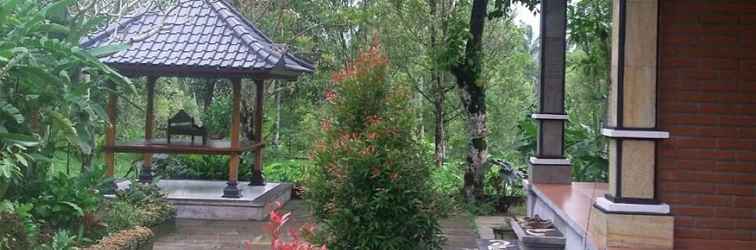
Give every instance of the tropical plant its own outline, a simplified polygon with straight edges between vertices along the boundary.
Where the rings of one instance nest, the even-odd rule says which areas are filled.
[[[31,199],[34,206],[33,212],[34,218],[42,221],[56,228],[75,229],[81,234],[87,225],[85,217],[92,217],[104,197],[100,190],[104,184],[109,182],[103,178],[104,168],[95,168],[99,170],[86,173],[82,175],[74,177],[61,173],[52,177],[40,185],[44,185],[42,192],[39,196]]]
[[[386,80],[388,61],[375,41],[373,46],[359,55],[355,61],[333,76],[333,87],[324,94],[327,104],[323,113],[328,114],[322,121],[322,139],[315,144],[312,156],[315,166],[308,171],[305,196],[311,203],[316,220],[323,226],[321,232],[329,248],[336,249],[439,249],[442,242],[439,225],[433,213],[434,196],[431,187],[431,158],[413,135],[414,123],[407,89]]]
[[[327,245],[316,246],[301,239],[300,233],[295,230],[289,230],[289,236],[293,238],[293,240],[289,242],[284,241],[281,237],[281,232],[283,227],[289,220],[292,214],[291,212],[285,213],[281,211],[283,207],[281,203],[276,202],[269,215],[269,221],[265,226],[266,231],[271,235],[271,250],[327,250]],[[309,235],[313,234],[316,227],[310,223],[298,229]],[[244,241],[247,249],[252,250],[251,243],[250,241]]]
[[[7,201],[0,201],[0,249],[29,249],[31,245],[35,242],[39,232],[38,226],[34,222],[31,213],[33,205],[31,204],[24,204],[14,203]]]
[[[118,45],[84,50],[78,47],[82,36],[93,29],[100,19],[92,17],[79,16],[71,17],[65,9],[76,1],[71,0],[57,1],[4,0],[0,2],[0,50],[0,116],[13,118],[0,121],[0,133],[19,135],[40,139],[35,141],[43,143],[41,148],[27,148],[23,151],[30,153],[45,150],[49,157],[59,138],[75,146],[87,170],[91,165],[91,160],[96,144],[95,133],[98,127],[104,125],[105,115],[102,98],[97,94],[117,91],[111,87],[106,86],[105,82],[112,82],[127,89],[133,89],[129,80],[97,60],[97,56],[105,55],[122,49],[124,45]],[[0,148],[4,150],[13,145],[0,141]],[[35,162],[36,167],[44,162]],[[35,171],[42,174],[46,171]]]

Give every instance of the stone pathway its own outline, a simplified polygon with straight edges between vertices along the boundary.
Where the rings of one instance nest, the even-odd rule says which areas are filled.
[[[263,229],[266,222],[246,221],[215,221],[178,219],[174,225],[164,225],[156,231],[157,236],[154,245],[154,250],[184,250],[217,249],[238,249],[265,250],[269,249],[270,239]],[[472,220],[465,216],[456,216],[441,220],[441,224],[447,238],[447,243],[445,250],[475,249],[477,238]],[[293,212],[293,216],[287,224],[287,228],[298,228],[309,220],[305,206],[301,200],[292,200],[285,207]],[[244,241],[248,241],[251,243],[248,248]]]

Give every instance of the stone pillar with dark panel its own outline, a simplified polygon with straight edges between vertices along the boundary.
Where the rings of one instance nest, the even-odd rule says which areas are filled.
[[[538,94],[538,113],[533,114],[532,118],[536,120],[538,124],[537,148],[536,155],[529,160],[529,181],[533,184],[545,183],[556,184],[569,184],[571,180],[571,163],[565,156],[564,143],[564,130],[567,117],[565,110],[565,68],[566,34],[567,21],[566,16],[567,0],[542,0],[541,31],[541,63],[540,81],[537,88]]]
[[[155,87],[156,82],[159,77],[151,76],[147,78],[146,86],[147,98],[146,114],[145,125],[145,133],[144,135],[146,144],[150,144],[153,137],[153,132],[155,121],[154,109]],[[140,182],[145,183],[151,183],[153,179],[152,162],[152,153],[143,153],[143,161],[141,173],[139,177]]]
[[[255,161],[251,171],[252,171],[251,175],[250,186],[265,186],[265,181],[262,173],[263,169],[263,150],[264,146],[263,141],[263,118],[264,96],[264,81],[260,80],[255,80],[256,90],[255,94],[256,96],[255,108],[254,129],[255,140],[254,145]]]
[[[234,152],[230,154],[229,167],[229,173],[227,185],[224,189],[222,198],[242,198],[242,193],[238,185],[238,172],[240,161],[241,146],[240,141],[240,127],[241,119],[240,115],[241,103],[241,78],[235,78],[231,79],[232,87],[232,116],[230,136],[230,143],[231,148]]]
[[[606,128],[602,129],[602,134],[609,138],[609,193],[596,199],[591,217],[590,232],[600,247],[673,249],[674,225],[669,206],[658,201],[656,197],[655,181],[656,155],[656,141],[668,138],[670,134],[656,129],[656,108],[658,45],[658,0],[614,0],[612,47],[611,84]]]

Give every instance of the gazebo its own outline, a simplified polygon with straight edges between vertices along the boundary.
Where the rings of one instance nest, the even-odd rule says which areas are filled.
[[[263,162],[263,143],[262,133],[264,82],[268,80],[294,80],[300,75],[313,72],[313,65],[287,51],[285,46],[274,43],[228,3],[222,0],[180,0],[163,12],[152,10],[137,10],[84,40],[81,45],[86,48],[98,47],[125,43],[129,48],[105,57],[100,60],[128,77],[147,77],[146,88],[147,101],[144,139],[130,142],[116,142],[116,126],[118,95],[114,93],[109,96],[107,108],[110,123],[106,130],[105,157],[108,177],[114,175],[115,153],[138,153],[144,155],[144,164],[139,178],[141,182],[152,182],[152,155],[156,153],[226,155],[230,156],[228,182],[222,193],[224,198],[238,198],[242,196],[238,183],[238,171],[241,153],[254,151],[255,158],[250,185],[265,185],[262,174]],[[178,142],[168,143],[162,139],[152,137],[155,125],[154,106],[155,85],[159,77],[221,78],[229,80],[232,86],[232,114],[229,140],[211,140],[204,144],[191,144]],[[242,82],[244,78],[253,80],[256,87],[254,130],[254,142],[240,142],[240,109]]]

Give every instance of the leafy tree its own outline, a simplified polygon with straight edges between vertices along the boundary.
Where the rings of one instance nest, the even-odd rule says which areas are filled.
[[[326,116],[322,122],[323,139],[316,143],[312,157],[315,165],[308,174],[306,196],[313,206],[316,220],[323,225],[324,238],[329,249],[440,249],[440,228],[433,212],[434,203],[430,185],[431,162],[413,135],[414,122],[409,101],[410,93],[408,89],[387,79],[388,61],[376,44],[369,49],[358,56],[355,62],[333,76],[333,89],[326,92]]]
[[[463,193],[467,201],[474,201],[482,198],[484,191],[484,181],[488,168],[488,143],[486,138],[488,133],[486,107],[486,80],[481,78],[482,68],[483,36],[487,19],[502,16],[508,11],[505,7],[510,7],[513,1],[509,0],[496,1],[496,10],[489,13],[489,0],[473,0],[469,16],[469,25],[465,28],[461,25],[456,35],[452,35],[447,44],[451,49],[454,62],[450,67],[451,72],[455,75],[460,98],[466,117],[469,142],[469,149],[466,159],[467,165],[465,169]],[[532,9],[536,1],[529,0],[517,1],[527,5]],[[464,49],[460,48],[460,44],[464,44]]]

